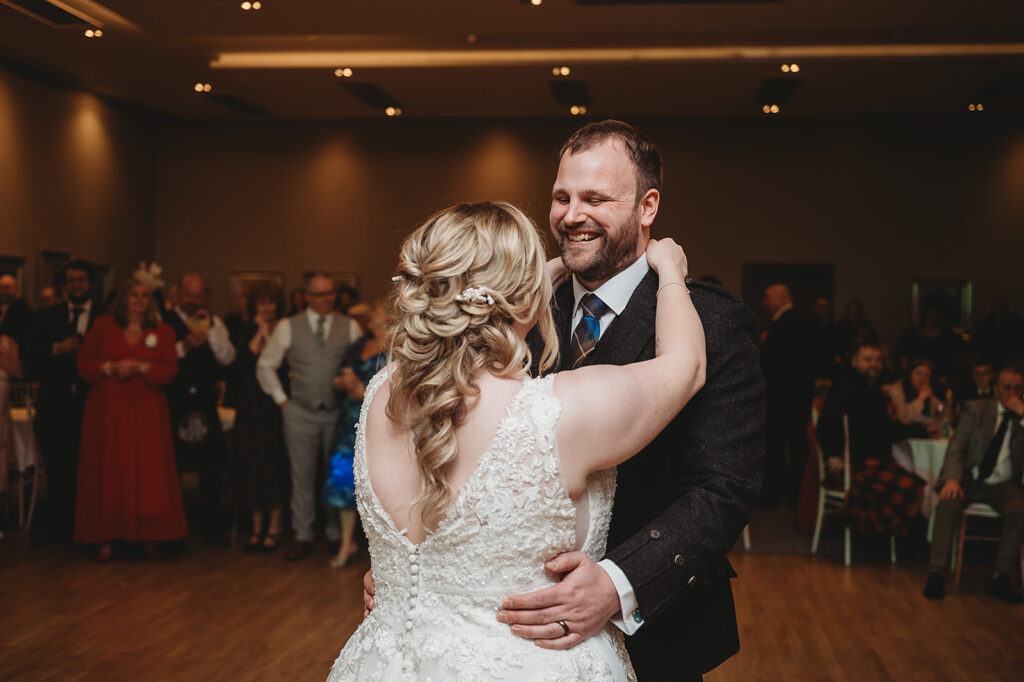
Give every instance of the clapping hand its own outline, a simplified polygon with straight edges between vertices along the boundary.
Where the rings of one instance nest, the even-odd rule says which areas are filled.
[[[66,338],[61,341],[54,344],[54,354],[72,354],[76,353],[81,344],[81,339],[77,336],[73,335]]]

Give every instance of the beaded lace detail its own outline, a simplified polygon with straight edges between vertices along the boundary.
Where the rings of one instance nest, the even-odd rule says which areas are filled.
[[[375,376],[367,388],[357,432],[354,461],[357,503],[368,540],[376,589],[374,610],[348,641],[333,666],[329,680],[501,680],[574,681],[635,680],[618,630],[611,626],[568,651],[548,651],[510,633],[508,626],[497,622],[496,615],[504,596],[536,590],[557,581],[542,568],[545,561],[562,552],[581,548],[596,560],[604,555],[615,486],[615,470],[602,471],[590,477],[584,503],[588,508],[589,524],[585,537],[577,539],[577,505],[569,498],[562,476],[554,432],[562,407],[552,389],[554,376],[526,380],[508,408],[489,449],[480,456],[478,465],[433,533],[416,546],[397,528],[372,491],[367,472],[364,433],[369,404],[388,374],[385,369]]]

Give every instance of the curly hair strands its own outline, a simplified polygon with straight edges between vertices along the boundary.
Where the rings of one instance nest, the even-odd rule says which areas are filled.
[[[390,420],[413,433],[421,482],[420,493],[414,502],[427,526],[433,526],[451,501],[452,492],[446,473],[457,454],[455,431],[466,415],[466,400],[480,394],[473,378],[482,370],[500,377],[515,377],[531,364],[531,352],[513,326],[537,324],[544,346],[540,367],[546,369],[554,365],[557,355],[557,337],[549,307],[551,289],[543,246],[534,223],[516,207],[502,201],[455,205],[432,216],[403,243],[391,305],[395,317],[390,349],[395,366],[386,413]],[[491,298],[461,296],[468,287],[484,288]]]

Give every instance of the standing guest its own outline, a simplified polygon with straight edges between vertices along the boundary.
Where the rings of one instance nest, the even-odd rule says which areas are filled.
[[[888,396],[882,391],[883,351],[879,345],[863,340],[853,350],[850,368],[844,371],[829,392],[819,418],[816,431],[819,444],[827,456],[828,475],[839,476],[842,472],[846,436],[843,423],[844,415],[848,417],[851,482],[846,511],[852,527],[857,530],[886,532],[901,536],[907,534],[909,520],[918,510],[925,482],[901,468],[892,458],[892,443],[908,436],[907,430],[890,419],[888,409]]]
[[[818,296],[811,311],[815,335],[812,344],[812,349],[814,353],[814,379],[830,379],[837,373],[837,360],[842,357],[838,347],[836,326],[834,322],[831,302],[827,297]]]
[[[303,312],[307,306],[305,295],[305,290],[301,287],[296,287],[289,292],[289,305],[288,316],[291,317]]]
[[[936,298],[927,302],[919,323],[909,326],[901,335],[896,347],[897,370],[905,373],[916,359],[925,359],[929,361],[934,372],[939,376],[947,378],[951,375],[953,356],[960,350],[961,340],[954,331],[944,311],[945,307],[943,299]]]
[[[943,420],[951,419],[952,393],[945,385],[935,382],[931,362],[923,358],[912,361],[903,379],[887,386],[886,391],[891,399],[893,418],[906,425],[913,424],[924,424],[932,436],[940,436],[940,427]]]
[[[255,366],[243,367],[238,363],[238,356],[241,352],[241,347],[247,345],[251,336],[251,328],[246,324],[253,319],[249,312],[249,295],[255,287],[263,288],[260,283],[245,292],[239,294],[235,309],[223,317],[232,344],[236,349],[236,360],[230,367],[225,379],[224,394],[220,402],[223,407],[237,408],[238,398],[241,383],[246,380],[245,373],[252,374]]]
[[[162,323],[152,294],[158,283],[152,271],[139,271],[119,287],[110,315],[101,316],[86,335],[78,354],[80,376],[95,386],[86,399],[83,421],[81,455],[79,465],[75,528],[76,541],[101,545],[97,559],[103,563],[111,559],[113,539],[144,543],[148,556],[159,555],[153,543],[182,539],[188,534],[173,450],[167,404],[162,388],[173,380],[177,367],[173,329]]]
[[[51,286],[45,286],[40,290],[39,303],[39,307],[42,308],[52,306],[60,302],[60,300],[57,295],[55,288]]]
[[[238,379],[237,406],[228,477],[232,503],[238,509],[252,510],[252,533],[242,548],[248,552],[272,552],[278,547],[282,530],[282,507],[288,497],[289,465],[284,440],[281,412],[270,397],[262,390],[256,377],[257,359],[284,315],[284,302],[281,288],[268,284],[253,286],[247,296],[247,319],[240,323],[232,340],[237,351],[234,369]],[[279,380],[287,381],[283,366],[279,372]],[[264,519],[268,522],[264,534]]]
[[[794,508],[808,453],[807,433],[813,389],[813,361],[812,348],[815,332],[810,319],[794,307],[789,289],[785,284],[775,283],[765,289],[763,305],[772,319],[761,344],[761,365],[766,383],[767,429],[766,440],[766,464],[762,503],[770,507],[776,505],[781,496]]]
[[[30,332],[34,316],[31,308],[19,295],[19,285],[17,280],[12,274],[2,274],[0,278],[0,335],[6,335],[13,339],[20,345],[24,345],[26,338]]]
[[[197,273],[185,273],[178,282],[178,306],[164,318],[175,334],[179,371],[168,391],[176,453],[179,469],[199,471],[202,512],[202,533],[205,543],[227,546],[227,528],[229,521],[221,502],[226,454],[222,429],[217,407],[217,384],[226,374],[226,369],[235,359],[235,350],[223,321],[208,310],[208,289],[202,276]]]
[[[974,331],[973,340],[977,350],[993,362],[996,367],[1001,367],[1024,359],[1024,318],[1011,312],[1009,299],[1004,295],[999,294],[992,297],[991,305],[992,313],[978,323]]]
[[[1019,604],[1024,600],[1011,584],[1011,577],[1015,574],[1024,532],[1024,486],[1021,481],[1024,470],[1024,371],[1009,365],[997,374],[995,398],[967,402],[961,421],[950,442],[936,489],[940,491],[940,499],[936,510],[929,576],[923,595],[931,599],[942,599],[945,593],[945,577],[954,535],[959,527],[965,507],[978,501],[990,505],[1003,517],[1002,535],[997,553],[994,575],[987,581],[986,590],[990,595],[1007,602]]]
[[[389,324],[381,302],[370,305],[357,303],[348,310],[364,334],[353,343],[343,361],[341,373],[334,380],[334,389],[344,397],[340,407],[329,459],[323,498],[326,506],[340,508],[341,540],[338,554],[331,559],[330,565],[335,568],[345,567],[358,550],[354,540],[357,514],[354,492],[353,462],[355,441],[355,427],[359,420],[365,389],[370,380],[386,363],[384,342]]]
[[[360,336],[360,329],[353,320],[334,312],[335,285],[331,277],[324,271],[312,271],[306,274],[305,296],[308,306],[306,310],[278,324],[257,361],[257,377],[262,388],[282,410],[285,436],[291,471],[291,511],[295,541],[284,557],[288,561],[298,561],[312,554],[313,528],[316,512],[316,482],[318,467],[326,462],[338,416],[339,404],[332,383],[353,340]],[[331,555],[336,554],[340,548],[340,531],[336,517],[332,514],[327,517],[326,531]],[[291,369],[291,394],[285,393],[277,372],[285,360]]]
[[[77,473],[83,413],[89,385],[78,371],[77,357],[82,340],[99,315],[99,306],[93,299],[92,277],[93,271],[90,264],[81,260],[72,260],[66,264],[59,275],[66,302],[41,309],[36,318],[28,352],[35,376],[39,377],[38,412],[35,422],[35,430],[46,470],[48,497],[43,531],[47,534],[33,538],[34,543],[71,541],[73,535]]]
[[[10,389],[10,380],[21,378],[23,371],[19,356],[17,343],[11,337],[0,335],[0,492],[6,491],[9,464],[11,460],[13,427],[11,418],[9,397]]]
[[[836,323],[836,340],[838,353],[843,359],[848,359],[856,341],[861,340],[879,344],[879,337],[872,323],[865,318],[863,302],[852,298],[847,304],[843,318]]]

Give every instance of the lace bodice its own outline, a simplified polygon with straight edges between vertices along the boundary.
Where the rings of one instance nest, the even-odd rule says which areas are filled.
[[[554,376],[526,380],[507,409],[492,442],[434,532],[416,546],[397,528],[377,499],[368,479],[364,422],[375,392],[387,378],[387,370],[377,374],[367,388],[355,444],[354,468],[357,504],[369,542],[372,570],[376,586],[375,609],[346,646],[335,665],[331,679],[451,679],[445,676],[457,672],[457,679],[475,680],[508,675],[507,679],[596,680],[625,679],[613,669],[628,667],[617,631],[609,630],[591,640],[602,640],[603,648],[588,640],[568,652],[546,651],[514,635],[494,618],[504,596],[536,590],[557,580],[543,569],[544,562],[562,552],[581,549],[597,560],[604,554],[615,484],[614,469],[591,476],[586,494],[575,503],[569,498],[561,473],[555,433],[562,406],[552,391]],[[372,666],[363,656],[372,652]]]

